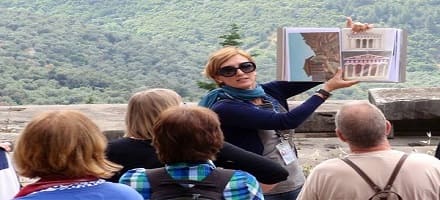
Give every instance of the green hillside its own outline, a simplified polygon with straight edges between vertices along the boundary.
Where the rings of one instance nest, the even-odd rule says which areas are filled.
[[[257,54],[258,78],[261,82],[275,79],[276,51],[276,28],[284,26],[320,27],[344,27],[345,16],[352,16],[355,20],[374,23],[376,27],[394,27],[408,30],[409,35],[407,83],[361,83],[355,87],[335,92],[334,99],[367,99],[367,88],[388,87],[430,87],[440,85],[440,1],[426,0],[326,0],[318,2],[309,0],[269,1],[264,0],[240,1],[201,0],[185,1],[170,0],[166,1],[156,0],[68,0],[64,1],[50,0],[29,1],[25,0],[8,0],[0,2],[0,105],[46,104],[115,103],[125,103],[132,93],[145,88],[162,87],[174,89],[188,101],[197,101],[206,91],[197,87],[197,81],[208,81],[201,73],[209,53],[220,47],[221,35],[227,34],[232,24],[237,24],[242,37],[243,48]],[[306,98],[307,93],[295,99],[299,100]]]

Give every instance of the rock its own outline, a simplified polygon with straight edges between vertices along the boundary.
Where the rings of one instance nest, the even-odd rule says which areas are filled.
[[[401,120],[408,119],[406,120],[417,119],[429,119],[440,118],[440,87],[435,88],[383,88],[371,89],[368,91],[368,95],[369,101],[379,107],[384,113],[388,120]]]
[[[382,88],[370,89],[368,92],[369,101],[374,104],[380,109],[382,110],[388,120],[392,122],[395,132],[409,132],[423,135],[430,132],[434,135],[440,135],[440,87],[432,87],[430,88]]]
[[[334,121],[335,115],[337,111],[343,104],[353,101],[367,101],[365,100],[328,100],[318,108],[305,122],[295,129],[295,132],[302,133],[334,133],[335,126]],[[290,110],[291,109],[297,106],[303,102],[297,101],[293,101],[289,103]]]
[[[77,104],[73,105],[35,105],[13,106],[0,106],[0,124],[0,141],[5,140],[11,141],[15,138],[15,136],[21,132],[29,121],[38,113],[49,110],[77,110],[82,112],[94,121],[104,133],[109,134],[109,138],[116,138],[122,136],[125,127],[124,120],[126,109],[126,104]]]

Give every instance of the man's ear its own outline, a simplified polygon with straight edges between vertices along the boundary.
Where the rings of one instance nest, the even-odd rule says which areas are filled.
[[[385,129],[386,127],[385,134],[386,136],[390,136],[388,135],[391,134],[392,127],[391,123],[387,120],[386,121],[386,125]]]
[[[335,132],[337,136],[341,141],[346,142],[347,141],[341,132],[337,127],[335,130]]]

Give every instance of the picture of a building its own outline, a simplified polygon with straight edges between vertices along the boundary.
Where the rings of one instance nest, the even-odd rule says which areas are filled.
[[[355,79],[358,80],[382,80],[387,78],[389,72],[388,67],[390,62],[390,58],[388,57],[370,54],[365,54],[344,58],[344,67],[343,65],[344,71],[344,79],[349,80]]]

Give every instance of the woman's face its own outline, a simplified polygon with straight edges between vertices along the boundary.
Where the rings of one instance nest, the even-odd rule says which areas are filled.
[[[239,69],[237,69],[235,75],[230,77],[226,77],[221,75],[216,75],[216,79],[217,81],[229,86],[232,87],[240,89],[254,89],[256,84],[256,71],[253,71],[249,73],[244,72]],[[240,55],[235,55],[228,60],[224,63],[222,64],[220,68],[223,68],[227,66],[232,66],[235,68],[239,68],[239,64],[250,61],[245,57]]]

